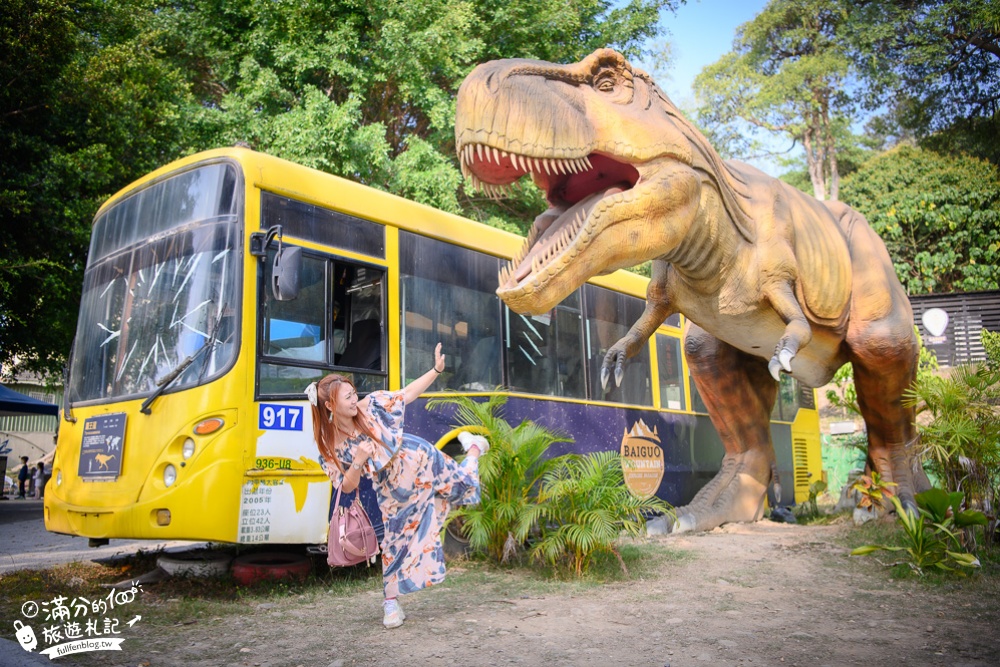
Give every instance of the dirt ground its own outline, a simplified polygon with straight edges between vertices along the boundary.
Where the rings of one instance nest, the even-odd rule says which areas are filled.
[[[649,538],[647,549],[658,565],[626,581],[590,586],[548,581],[534,583],[476,564],[453,563],[446,584],[401,599],[408,618],[399,630],[383,630],[377,578],[364,591],[343,598],[325,592],[280,596],[248,605],[243,611],[211,618],[197,616],[170,624],[140,623],[130,630],[122,653],[89,654],[80,664],[135,666],[329,667],[418,665],[665,666],[707,665],[828,666],[853,665],[936,665],[982,667],[1000,665],[1000,603],[995,586],[965,582],[930,585],[911,579],[894,579],[872,559],[850,559],[841,539],[850,525],[801,526],[766,522],[730,525],[709,533]],[[183,605],[183,601],[165,598],[163,604]]]

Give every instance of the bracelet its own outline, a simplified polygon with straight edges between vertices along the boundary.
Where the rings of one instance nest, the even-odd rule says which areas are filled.
[[[439,374],[443,373],[443,369],[442,371],[439,371],[435,366],[430,370],[432,370],[438,374]]]

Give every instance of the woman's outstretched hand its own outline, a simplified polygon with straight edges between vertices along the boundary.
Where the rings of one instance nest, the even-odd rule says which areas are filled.
[[[446,360],[445,355],[441,353],[442,348],[442,344],[440,342],[436,345],[434,355],[435,353],[434,370],[440,374],[445,370],[446,364],[445,365]]]

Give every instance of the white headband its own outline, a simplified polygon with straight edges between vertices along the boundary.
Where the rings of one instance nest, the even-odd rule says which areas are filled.
[[[317,384],[314,382],[307,386],[304,392],[306,394],[311,405],[318,406]]]

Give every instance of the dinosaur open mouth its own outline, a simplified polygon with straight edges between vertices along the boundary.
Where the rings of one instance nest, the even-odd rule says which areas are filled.
[[[621,193],[634,187],[641,176],[634,166],[597,153],[575,158],[541,158],[524,156],[479,144],[467,144],[459,150],[460,164],[464,175],[477,187],[492,197],[500,197],[508,187],[526,174],[530,174],[534,184],[546,193],[549,209],[536,218],[524,247],[500,273],[500,289],[511,288],[533,274],[538,278],[541,271],[566,257],[579,254],[598,230],[589,227],[590,213],[601,200]]]

